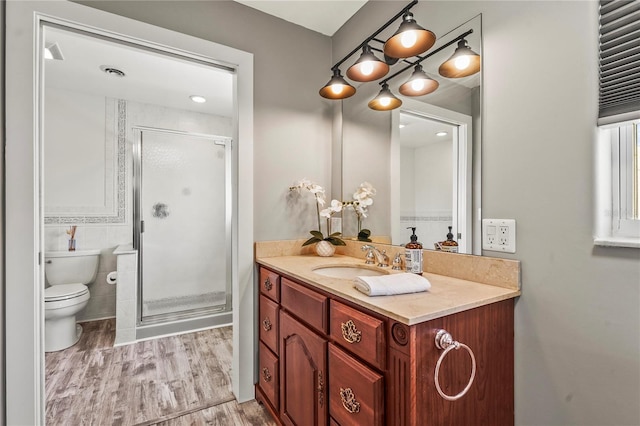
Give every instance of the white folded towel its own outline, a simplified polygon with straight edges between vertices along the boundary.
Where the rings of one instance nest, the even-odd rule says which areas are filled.
[[[429,290],[431,285],[427,278],[411,273],[394,274],[378,276],[359,276],[354,279],[356,289],[369,296],[373,296],[392,295],[410,293],[423,292]]]

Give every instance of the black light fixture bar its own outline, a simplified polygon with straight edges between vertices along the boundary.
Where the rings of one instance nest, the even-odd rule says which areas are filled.
[[[354,54],[359,51],[367,44],[371,41],[375,39],[375,37],[387,28],[411,9],[414,5],[418,3],[418,0],[414,0],[406,6],[399,12],[386,22],[386,23],[373,33],[360,44],[338,62],[332,66],[331,70],[337,69],[341,65]]]
[[[443,45],[437,49],[424,56],[418,56],[419,59],[411,63],[405,67],[396,72],[390,76],[380,81],[378,84],[382,85],[387,83],[390,80],[414,66],[419,64],[426,59],[434,55],[453,44],[456,43],[472,33],[473,33],[473,29],[471,29],[460,35]]]
[[[370,46],[370,49],[377,52],[383,53],[385,52],[381,49]],[[413,64],[412,62],[407,59],[401,59],[401,61],[406,63],[409,64]],[[389,65],[391,65],[390,63]]]

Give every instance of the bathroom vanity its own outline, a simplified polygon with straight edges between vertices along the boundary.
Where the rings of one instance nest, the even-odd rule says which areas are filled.
[[[505,274],[500,270],[504,263],[480,266],[500,279],[489,278],[490,284],[428,272],[423,275],[433,284],[429,292],[391,296],[369,297],[355,290],[351,279],[326,277],[313,271],[319,267],[362,265],[363,259],[347,256],[324,258],[316,256],[259,256],[259,379],[256,385],[256,398],[265,405],[277,421],[287,425],[464,425],[477,424],[508,425],[514,422],[513,314],[515,297],[519,295],[519,261],[505,266],[512,271]],[[450,257],[459,271],[465,267],[459,262],[483,262],[483,258],[472,256]]]

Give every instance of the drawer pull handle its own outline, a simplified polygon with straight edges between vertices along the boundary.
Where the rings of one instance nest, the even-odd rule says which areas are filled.
[[[358,413],[360,410],[360,403],[356,401],[355,396],[351,388],[345,388],[347,389],[340,388],[340,395],[343,407],[350,413]]]
[[[267,331],[271,330],[272,326],[272,324],[267,316],[262,322],[263,328],[266,332]]]
[[[271,291],[273,284],[271,282],[269,277],[268,276],[264,283],[264,287],[266,290],[267,291]]]
[[[265,382],[270,382],[272,378],[272,377],[268,369],[269,368],[264,367],[262,370],[263,378]]]
[[[352,344],[357,343],[361,341],[361,331],[357,330],[355,323],[351,320],[349,320],[345,323],[341,323],[342,337],[348,342]]]
[[[435,339],[435,344],[438,349],[444,349],[436,364],[434,375],[434,380],[437,391],[443,399],[450,401],[454,401],[459,399],[467,393],[474,381],[476,370],[476,360],[473,352],[467,345],[453,340],[452,336],[446,330],[440,329],[437,333]],[[466,387],[458,394],[453,396],[445,394],[442,390],[439,381],[439,372],[443,360],[450,351],[459,349],[462,347],[469,353],[472,363],[472,369],[470,379]]]

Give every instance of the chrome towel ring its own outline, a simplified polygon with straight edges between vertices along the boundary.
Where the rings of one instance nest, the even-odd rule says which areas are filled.
[[[476,360],[473,351],[466,345],[460,342],[454,341],[450,333],[443,329],[439,329],[435,338],[435,344],[438,349],[444,349],[436,364],[434,375],[434,380],[437,391],[443,399],[450,401],[454,401],[459,399],[467,393],[471,387],[474,381],[476,372]],[[439,373],[442,362],[450,350],[464,348],[470,355],[472,363],[472,369],[470,379],[466,387],[459,393],[453,396],[445,394],[442,390],[439,381]]]

